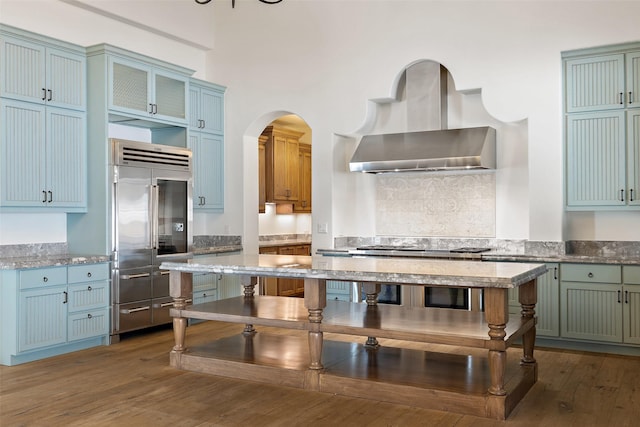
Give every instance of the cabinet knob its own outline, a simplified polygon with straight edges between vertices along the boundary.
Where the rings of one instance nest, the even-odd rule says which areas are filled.
[[[87,318],[90,319],[92,318],[92,316],[89,312],[89,314],[87,314]]]
[[[44,283],[48,282],[48,279],[45,275],[43,278],[43,282],[46,282]]]
[[[92,276],[91,272],[88,272],[87,275],[88,278],[92,277]]]
[[[92,287],[90,286],[88,286],[87,290],[90,291],[92,290]]]
[[[592,272],[589,272],[588,275],[589,278],[593,278],[594,276]]]

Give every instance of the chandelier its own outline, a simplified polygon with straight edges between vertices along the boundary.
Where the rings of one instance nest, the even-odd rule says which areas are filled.
[[[283,0],[257,0],[263,3],[270,4],[275,4],[280,2]],[[198,4],[206,4],[212,1],[210,0],[196,0],[194,1]],[[232,8],[236,7],[235,6],[235,0],[232,0]]]

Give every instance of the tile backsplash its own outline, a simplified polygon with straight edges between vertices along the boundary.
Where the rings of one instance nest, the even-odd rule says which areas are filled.
[[[376,224],[377,236],[437,236],[460,237],[495,237],[496,227],[496,182],[494,173],[462,174],[421,174],[404,173],[378,175],[376,210]]]

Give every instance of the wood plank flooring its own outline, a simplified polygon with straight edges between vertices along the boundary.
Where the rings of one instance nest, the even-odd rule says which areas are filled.
[[[0,427],[27,426],[314,426],[554,426],[636,426],[640,417],[640,358],[573,351],[535,350],[539,366],[539,380],[505,421],[501,421],[340,396],[176,370],[169,366],[169,352],[173,341],[172,330],[165,329],[123,338],[119,343],[12,367],[0,366]],[[205,343],[209,340],[239,334],[244,326],[218,322],[205,322],[187,328],[187,346]],[[395,341],[396,345],[435,351],[452,350],[464,354],[467,349]],[[359,341],[363,338],[325,334],[326,339]],[[522,350],[515,348],[508,351],[509,357],[518,358]],[[273,333],[300,333],[259,327]],[[383,345],[391,341],[379,340]]]

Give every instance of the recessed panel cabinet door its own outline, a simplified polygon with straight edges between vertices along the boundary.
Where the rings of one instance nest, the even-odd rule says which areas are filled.
[[[18,351],[21,352],[57,344],[65,343],[67,339],[67,316],[66,285],[20,292],[19,336]]]
[[[565,67],[567,91],[566,104],[566,111],[570,113],[614,109],[620,109],[625,107],[625,69],[624,54],[615,54],[575,59],[566,61]]]
[[[203,131],[218,133],[223,133],[224,129],[224,102],[222,93],[205,89],[201,89],[201,115],[203,122]]]
[[[640,344],[640,284],[636,285],[631,285],[625,284],[623,287],[623,320],[624,342],[631,344]]]
[[[86,126],[85,113],[55,108],[47,108],[47,139],[46,162],[48,200],[47,205],[53,207],[81,207],[86,206],[87,193],[86,184]]]
[[[626,87],[628,99],[628,107],[632,108],[636,108],[640,107],[640,51],[638,52],[634,52],[626,54],[626,63],[627,71],[626,75],[627,79],[627,85]]]
[[[2,124],[0,128],[1,161],[0,205],[11,207],[39,207],[46,206],[47,194],[45,163],[46,154],[45,147],[45,136],[46,106],[4,99],[0,103],[0,120]]]
[[[625,206],[626,202],[625,164],[626,160],[625,123],[625,114],[623,110],[614,112],[575,114],[567,117],[567,155],[566,162],[567,184],[567,207],[592,206]]]
[[[627,196],[629,205],[633,205],[640,206],[640,109],[627,110],[627,158],[628,192]]]
[[[223,137],[219,135],[196,132],[192,132],[190,136],[190,146],[192,150],[194,163],[194,177],[193,208],[212,210],[220,212],[224,210],[224,146]]]

